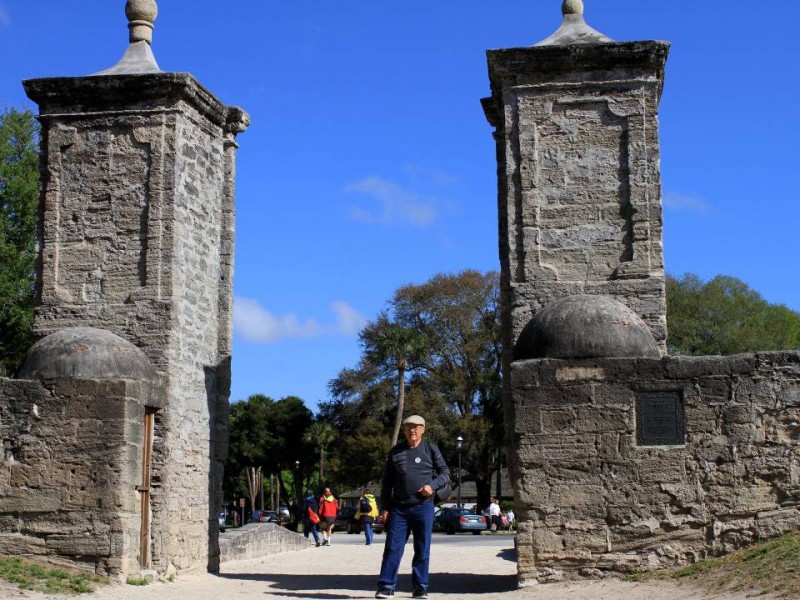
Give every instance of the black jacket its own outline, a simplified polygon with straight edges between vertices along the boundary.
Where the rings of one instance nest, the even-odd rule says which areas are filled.
[[[381,504],[385,509],[400,506],[410,506],[423,502],[428,499],[416,491],[424,485],[430,485],[434,491],[449,481],[449,469],[442,455],[437,446],[423,440],[416,448],[410,448],[406,441],[402,441],[390,450],[382,478],[381,493]]]

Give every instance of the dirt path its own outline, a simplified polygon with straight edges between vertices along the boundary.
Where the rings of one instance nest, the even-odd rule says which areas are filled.
[[[367,546],[353,543],[341,543],[332,546],[285,553],[254,560],[225,564],[221,574],[193,573],[182,574],[172,583],[158,583],[143,587],[124,585],[109,586],[83,598],[94,600],[262,600],[298,598],[333,600],[374,597],[376,577],[380,564],[382,545]],[[747,595],[730,593],[714,595],[688,585],[665,582],[654,584],[627,583],[612,579],[602,581],[550,584],[517,589],[512,538],[504,536],[491,544],[478,546],[462,543],[435,544],[432,550],[431,584],[430,595],[432,599],[457,600],[744,600]],[[401,567],[401,576],[395,598],[410,598],[410,569],[411,549],[409,545]],[[23,598],[27,600],[42,600],[53,597],[44,594],[18,591],[12,588],[0,586],[0,598]]]

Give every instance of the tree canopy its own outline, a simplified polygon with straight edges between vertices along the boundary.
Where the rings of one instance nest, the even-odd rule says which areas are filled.
[[[33,339],[32,327],[33,317],[35,250],[35,234],[38,200],[39,178],[38,145],[39,129],[38,124],[31,112],[12,109],[0,114],[0,376],[14,374]]]
[[[303,441],[304,435],[313,422],[313,415],[300,398],[291,396],[276,401],[262,394],[256,394],[243,401],[232,403],[229,416],[229,450],[225,470],[223,486],[226,499],[236,498],[249,493],[247,478],[247,468],[261,467],[264,474],[278,474],[287,469],[298,476],[295,482],[295,489],[291,493],[284,487],[282,496],[298,498],[302,480],[315,470],[316,454],[314,446]],[[299,469],[294,466],[296,462],[300,463]]]
[[[405,285],[396,291],[385,310],[361,332],[362,358],[356,367],[343,369],[329,385],[332,400],[322,405],[319,418],[329,422],[345,434],[335,453],[350,453],[350,446],[357,444],[365,455],[380,457],[378,464],[344,459],[349,472],[340,474],[361,484],[379,477],[388,445],[394,441],[402,411],[398,401],[400,390],[406,389],[405,412],[424,414],[427,424],[426,437],[437,442],[450,463],[455,465],[456,451],[455,439],[459,434],[465,438],[462,460],[467,479],[475,479],[480,500],[489,500],[491,475],[502,465],[503,441],[500,366],[499,275],[468,270],[457,274],[441,274],[420,285]],[[387,337],[393,342],[383,345]]]
[[[782,305],[770,304],[744,282],[733,277],[720,275],[707,282],[692,274],[686,274],[679,278],[668,276],[666,282],[667,301],[668,347],[671,353],[689,355],[727,355],[747,352],[800,349],[800,314]]]

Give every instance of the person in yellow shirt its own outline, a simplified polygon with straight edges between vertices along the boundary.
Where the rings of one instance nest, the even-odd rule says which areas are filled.
[[[379,513],[376,500],[373,494],[371,494],[369,489],[365,487],[363,495],[359,499],[357,510],[353,518],[362,522],[362,526],[366,539],[366,545],[371,545],[373,540],[373,524]]]

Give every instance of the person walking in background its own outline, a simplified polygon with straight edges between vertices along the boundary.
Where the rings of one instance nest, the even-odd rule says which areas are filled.
[[[334,525],[339,507],[338,502],[332,494],[330,488],[325,488],[323,495],[319,501],[320,529],[322,533],[323,541],[323,546],[330,546],[334,530]]]
[[[489,518],[491,522],[491,532],[497,532],[498,528],[502,529],[501,513],[499,505],[497,499],[491,497],[490,503],[487,510]]]
[[[365,535],[366,545],[371,545],[373,541],[373,524],[378,515],[377,503],[375,497],[371,494],[369,489],[365,488],[362,496],[360,497],[357,510],[353,518],[360,521]]]
[[[385,523],[386,538],[376,596],[380,599],[392,597],[396,588],[399,567],[409,535],[413,533],[414,555],[412,561],[412,598],[428,598],[430,548],[434,514],[433,496],[436,490],[449,482],[449,469],[439,449],[434,445],[422,440],[425,429],[425,421],[420,415],[412,415],[403,421],[403,432],[405,439],[392,448],[389,452],[382,479],[381,496],[382,515]]]
[[[316,547],[321,546],[317,525],[320,521],[319,512],[319,505],[311,490],[306,490],[302,511],[303,519],[303,532],[305,537],[308,538],[310,532],[313,536]]]

